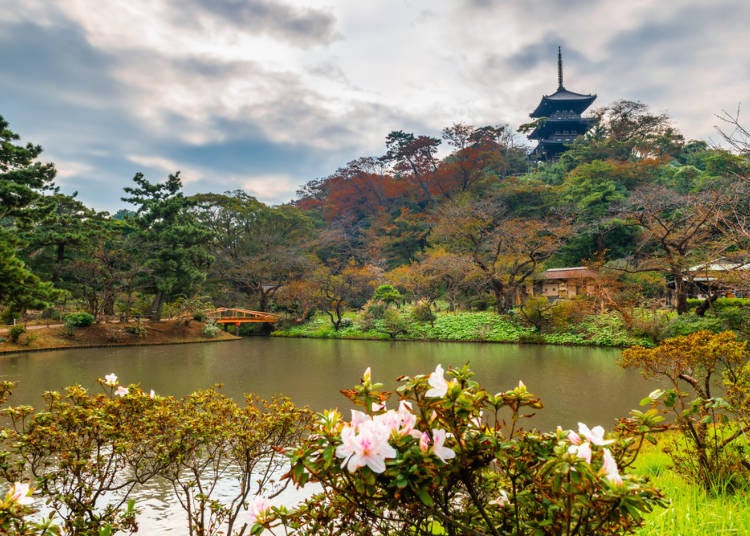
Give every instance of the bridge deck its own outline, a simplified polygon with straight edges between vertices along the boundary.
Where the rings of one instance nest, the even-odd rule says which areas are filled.
[[[207,317],[211,320],[217,323],[224,324],[253,323],[273,323],[278,322],[281,318],[280,316],[272,313],[262,312],[236,308],[218,308],[214,311],[208,312]]]

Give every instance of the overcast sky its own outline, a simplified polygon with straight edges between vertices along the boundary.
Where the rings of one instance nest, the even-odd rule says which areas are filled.
[[[750,103],[750,3],[746,0],[313,0],[0,0],[0,113],[23,139],[44,146],[43,160],[56,162],[59,186],[96,209],[113,211],[126,206],[119,198],[139,170],[155,183],[171,172],[181,170],[186,193],[221,192],[240,188],[271,205],[293,200],[297,188],[311,179],[325,176],[358,156],[383,155],[385,137],[392,129],[437,136],[442,128],[459,121],[477,126],[508,124],[514,129],[525,122],[542,95],[555,92],[557,84],[557,45],[563,48],[565,86],[572,91],[597,94],[596,108],[622,98],[642,101],[654,111],[668,113],[685,137],[717,142],[715,114]]]

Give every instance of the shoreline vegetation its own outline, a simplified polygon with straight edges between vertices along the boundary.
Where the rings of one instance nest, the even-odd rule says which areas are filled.
[[[367,313],[350,313],[345,316],[340,328],[336,330],[326,315],[318,314],[306,323],[277,329],[270,335],[280,337],[325,338],[438,342],[456,342],[565,345],[570,346],[592,346],[622,348],[635,345],[652,346],[653,342],[643,334],[635,334],[629,331],[618,314],[610,313],[588,316],[578,323],[568,325],[552,331],[545,332],[526,326],[510,316],[502,316],[490,311],[476,312],[443,312],[435,314],[432,320],[422,321],[412,318],[410,309],[406,307],[396,312],[396,316],[372,319],[367,317]]]
[[[28,325],[26,331],[19,336],[16,343],[11,342],[7,329],[0,333],[0,355],[29,352],[108,347],[179,344],[233,341],[241,338],[219,329],[210,330],[211,335],[206,334],[207,324],[194,320],[175,319],[156,322],[150,322],[122,324],[118,323],[97,323],[89,326],[76,328],[71,336],[62,324],[40,325]]]

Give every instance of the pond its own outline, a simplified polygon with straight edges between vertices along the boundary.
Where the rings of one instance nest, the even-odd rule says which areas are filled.
[[[402,342],[268,338],[249,338],[222,343],[67,350],[0,356],[0,379],[18,380],[19,385],[14,396],[15,403],[40,404],[40,393],[77,383],[99,390],[96,379],[114,371],[122,384],[139,383],[144,390],[154,389],[159,394],[180,396],[220,382],[228,395],[239,399],[243,393],[254,392],[265,398],[278,393],[288,394],[298,405],[308,405],[316,411],[336,407],[343,409],[350,407],[338,390],[354,386],[367,366],[372,368],[373,378],[391,388],[396,386],[395,378],[401,375],[429,374],[437,364],[460,366],[468,362],[480,383],[492,392],[513,388],[521,379],[533,393],[541,397],[545,405],[532,422],[540,429],[552,429],[557,425],[574,428],[579,420],[611,427],[617,417],[626,415],[654,386],[633,370],[623,370],[616,363],[620,351],[612,349],[500,344]]]
[[[657,384],[645,381],[635,370],[623,370],[616,363],[620,350],[592,348],[469,343],[441,343],[263,338],[258,337],[219,343],[67,350],[0,356],[0,379],[20,382],[13,398],[14,403],[40,406],[40,394],[46,390],[58,390],[67,385],[79,383],[91,389],[101,389],[95,381],[114,371],[122,384],[138,383],[146,391],[153,389],[159,394],[180,396],[217,383],[223,384],[225,393],[239,400],[243,393],[253,392],[267,399],[278,392],[288,395],[299,405],[308,405],[315,411],[337,407],[347,414],[350,404],[338,391],[356,385],[364,369],[371,366],[373,379],[384,383],[387,389],[396,388],[395,378],[401,375],[429,374],[440,363],[445,368],[469,363],[478,381],[491,392],[512,389],[521,379],[531,392],[541,397],[545,407],[525,425],[551,431],[556,425],[574,429],[579,421],[611,430],[617,417],[627,415]],[[181,534],[182,513],[159,501],[157,495],[137,502],[139,506],[149,511],[141,521],[141,533],[171,532]]]

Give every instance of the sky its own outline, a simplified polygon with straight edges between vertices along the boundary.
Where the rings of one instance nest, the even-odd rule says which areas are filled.
[[[564,86],[573,92],[598,94],[592,109],[624,99],[641,101],[656,113],[667,113],[685,137],[719,143],[716,115],[750,103],[749,1],[741,0],[183,0],[0,0],[0,113],[23,141],[43,145],[42,161],[53,161],[58,171],[56,183],[64,193],[74,193],[90,208],[113,211],[129,207],[120,200],[136,172],[143,172],[151,182],[160,182],[179,169],[186,194],[242,189],[270,206],[294,200],[296,190],[311,179],[324,177],[358,157],[383,155],[385,136],[393,129],[439,137],[442,129],[458,122],[478,126],[507,124],[514,130],[524,123],[541,98],[557,89],[557,46],[563,47]]]

